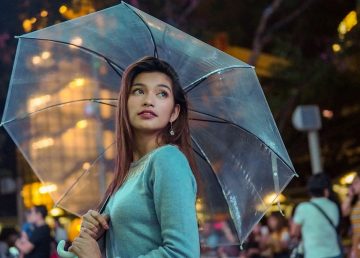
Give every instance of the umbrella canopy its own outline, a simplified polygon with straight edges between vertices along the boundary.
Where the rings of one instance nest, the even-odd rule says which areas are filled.
[[[271,204],[264,202],[265,197],[274,194],[273,202],[295,174],[294,169],[280,136],[256,75],[254,68],[137,9],[122,2],[118,5],[92,14],[20,36],[4,114],[1,122],[41,181],[52,189],[50,193],[56,204],[73,213],[81,215],[91,208],[96,207],[113,175],[115,153],[115,112],[122,73],[128,65],[145,56],[156,56],[170,63],[178,73],[183,87],[187,93],[190,104],[190,122],[192,143],[204,188],[198,201],[198,215],[200,222],[213,221],[219,218],[232,218],[239,240],[243,242],[253,227],[262,217]]]

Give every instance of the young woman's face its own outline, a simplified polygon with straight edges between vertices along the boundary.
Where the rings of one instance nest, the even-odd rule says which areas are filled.
[[[144,72],[139,74],[135,77],[132,85],[131,86],[127,106],[130,124],[132,127],[135,133],[144,133],[155,134],[159,132],[169,124],[169,122],[174,122],[178,116],[180,109],[179,104],[175,106],[171,79],[165,74],[158,72]]]

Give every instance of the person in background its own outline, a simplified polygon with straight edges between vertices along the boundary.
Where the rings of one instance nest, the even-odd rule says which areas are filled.
[[[270,232],[267,239],[267,247],[272,251],[270,252],[274,258],[287,258],[289,255],[289,250],[288,250],[290,239],[289,229],[287,219],[278,212],[276,213],[271,213],[267,220],[267,224]]]
[[[60,240],[64,240],[66,241],[68,240],[68,236],[67,232],[61,223],[60,224],[59,218],[55,218],[54,221],[54,238],[57,244]]]
[[[21,229],[22,232],[25,232],[28,237],[30,237],[32,233],[33,229],[34,231],[34,227],[33,223],[30,222],[30,217],[31,215],[30,210],[26,210],[25,213],[25,221],[22,226]]]
[[[15,245],[20,251],[20,253],[24,254],[24,258],[49,258],[50,254],[50,248],[51,240],[50,227],[46,223],[45,219],[47,215],[47,208],[43,205],[34,205],[30,210],[29,218],[29,222],[33,224],[34,228],[30,236],[27,235],[26,232],[22,232],[20,238],[16,240]]]
[[[291,226],[291,235],[294,237],[299,237],[301,235],[304,246],[305,258],[343,258],[340,245],[339,244],[336,228],[331,225],[332,223],[335,227],[339,224],[340,216],[337,205],[332,201],[328,199],[329,196],[330,182],[329,178],[323,173],[319,173],[311,176],[308,181],[307,187],[311,197],[310,201],[301,203],[296,207]]]
[[[360,178],[358,173],[352,183],[348,189],[348,193],[346,198],[342,204],[342,211],[344,216],[350,216],[351,226],[352,240],[351,253],[350,258],[356,258],[360,257],[360,197],[359,199],[360,191]]]

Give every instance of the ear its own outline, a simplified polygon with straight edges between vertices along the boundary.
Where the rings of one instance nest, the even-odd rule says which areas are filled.
[[[175,104],[174,108],[170,117],[170,122],[174,122],[178,117],[180,112],[180,106],[179,104]]]
[[[328,189],[324,189],[324,197],[328,198],[330,195],[330,191]]]

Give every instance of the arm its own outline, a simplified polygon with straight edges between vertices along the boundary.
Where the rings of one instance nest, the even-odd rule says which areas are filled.
[[[195,204],[196,196],[196,183],[188,163],[184,155],[176,149],[172,149],[165,155],[158,154],[154,159],[154,167],[150,181],[150,186],[153,190],[154,204],[157,217],[161,227],[161,233],[163,240],[163,244],[156,249],[140,257],[145,258],[165,257],[178,258],[182,257],[195,258],[200,257],[199,237],[197,224]]]
[[[301,236],[301,228],[302,226],[305,222],[306,207],[306,203],[302,203],[297,206],[293,217],[290,222],[290,234],[291,238],[293,238],[297,240],[300,240]]]
[[[301,225],[299,224],[297,224],[294,222],[291,223],[290,232],[290,236],[294,238],[299,239],[301,235]]]

